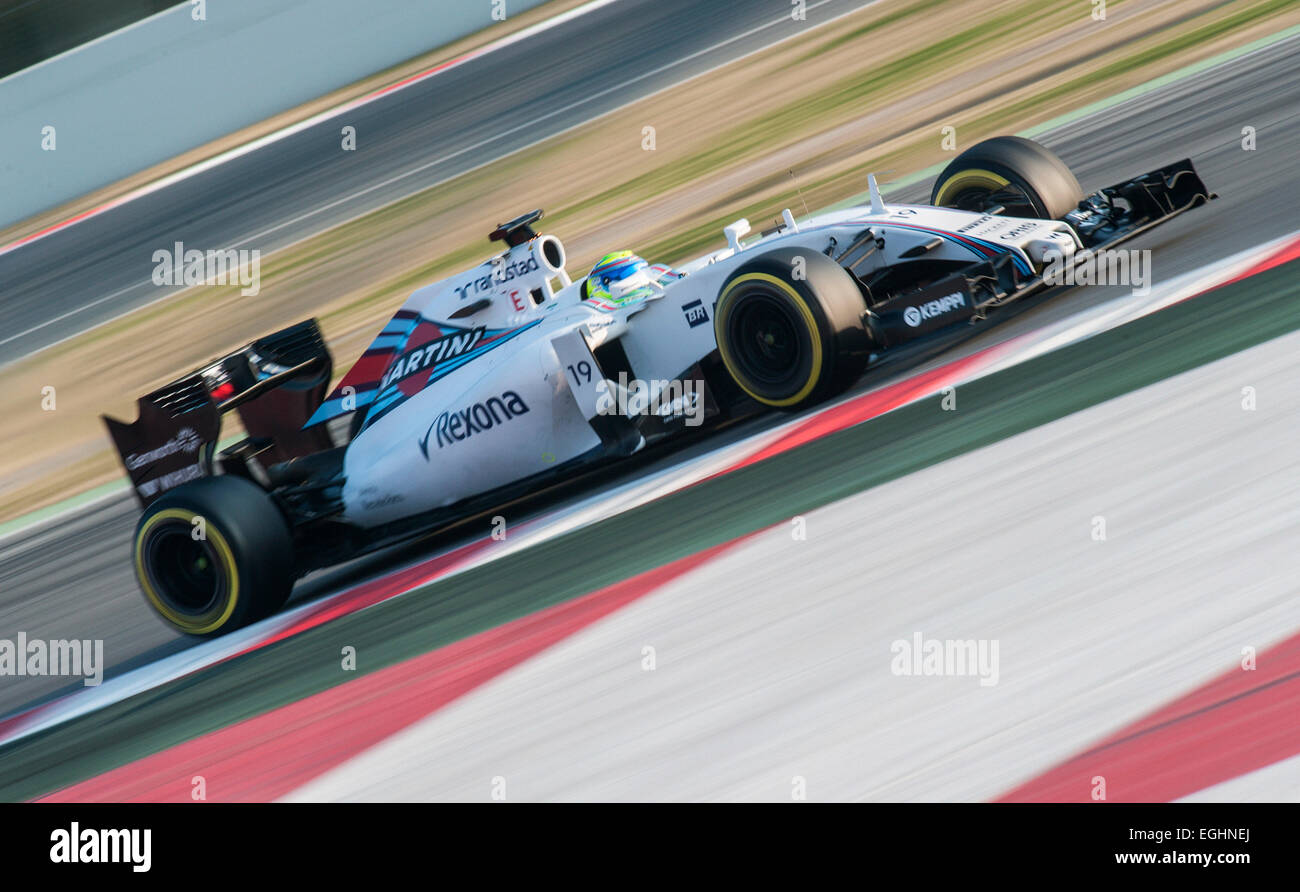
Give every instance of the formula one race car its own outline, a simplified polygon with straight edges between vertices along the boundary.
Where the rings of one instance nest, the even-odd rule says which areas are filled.
[[[870,204],[796,221],[787,209],[778,227],[748,241],[743,219],[725,229],[729,247],[677,268],[649,264],[629,251],[610,254],[580,281],[571,281],[560,241],[533,231],[542,211],[522,215],[489,234],[504,250],[480,266],[416,290],[332,391],[332,363],[314,319],[270,335],[140,399],[138,421],[105,420],[144,510],[134,540],[135,569],[148,602],[175,628],[190,635],[213,636],[269,615],[284,605],[298,576],[432,529],[695,428],[766,408],[796,411],[838,394],[862,375],[872,357],[946,327],[984,318],[992,309],[1044,288],[1048,263],[1074,264],[1214,197],[1186,159],[1085,196],[1068,167],[1044,146],[1013,136],[981,142],[955,158],[935,181],[930,207],[885,205],[871,177]],[[237,411],[248,436],[218,451],[221,415]]]

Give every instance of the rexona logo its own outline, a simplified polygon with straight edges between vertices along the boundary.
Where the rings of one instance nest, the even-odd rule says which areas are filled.
[[[956,292],[918,306],[908,306],[903,313],[903,318],[906,324],[911,327],[918,327],[925,321],[936,318],[950,312],[955,309],[965,306],[965,299],[962,293]]]
[[[474,348],[483,337],[486,328],[480,326],[470,330],[460,330],[452,334],[445,335],[399,356],[392,364],[381,380],[380,390],[417,372],[429,369],[467,352]]]
[[[438,449],[466,440],[476,434],[490,430],[529,412],[529,407],[515,391],[506,391],[498,397],[493,397],[464,409],[440,413],[418,444],[427,461],[429,457],[429,443],[432,438]]]

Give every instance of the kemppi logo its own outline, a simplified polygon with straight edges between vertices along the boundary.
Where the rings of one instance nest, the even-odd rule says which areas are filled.
[[[941,316],[965,305],[965,299],[963,293],[956,292],[928,302],[919,306],[909,306],[904,310],[903,315],[904,322],[911,327],[918,327],[925,321]]]

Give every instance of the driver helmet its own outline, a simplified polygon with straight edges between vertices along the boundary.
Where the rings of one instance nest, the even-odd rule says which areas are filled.
[[[631,251],[625,250],[605,255],[593,268],[588,277],[587,298],[603,298],[607,300],[618,301],[635,296],[640,292],[649,293],[654,278],[647,262]]]

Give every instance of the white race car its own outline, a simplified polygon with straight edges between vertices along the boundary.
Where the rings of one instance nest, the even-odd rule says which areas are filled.
[[[839,393],[862,375],[872,356],[949,326],[983,318],[991,309],[1043,288],[1047,264],[1071,264],[1213,198],[1186,160],[1084,196],[1074,176],[1052,152],[1028,139],[1001,137],[978,144],[955,158],[938,177],[928,206],[885,205],[872,178],[869,204],[796,221],[787,209],[778,227],[751,239],[743,219],[725,229],[728,247],[677,268],[650,264],[628,251],[608,255],[585,277],[571,281],[561,241],[533,230],[542,212],[528,213],[490,233],[505,250],[473,269],[415,290],[338,384],[327,393],[333,366],[314,319],[270,335],[140,399],[135,423],[104,419],[144,509],[133,544],[137,577],[149,603],[177,630],[200,637],[218,634],[278,611],[303,573],[447,524],[587,468],[636,453],[654,442],[762,409],[798,410]],[[249,436],[218,453],[221,414],[237,410]]]

